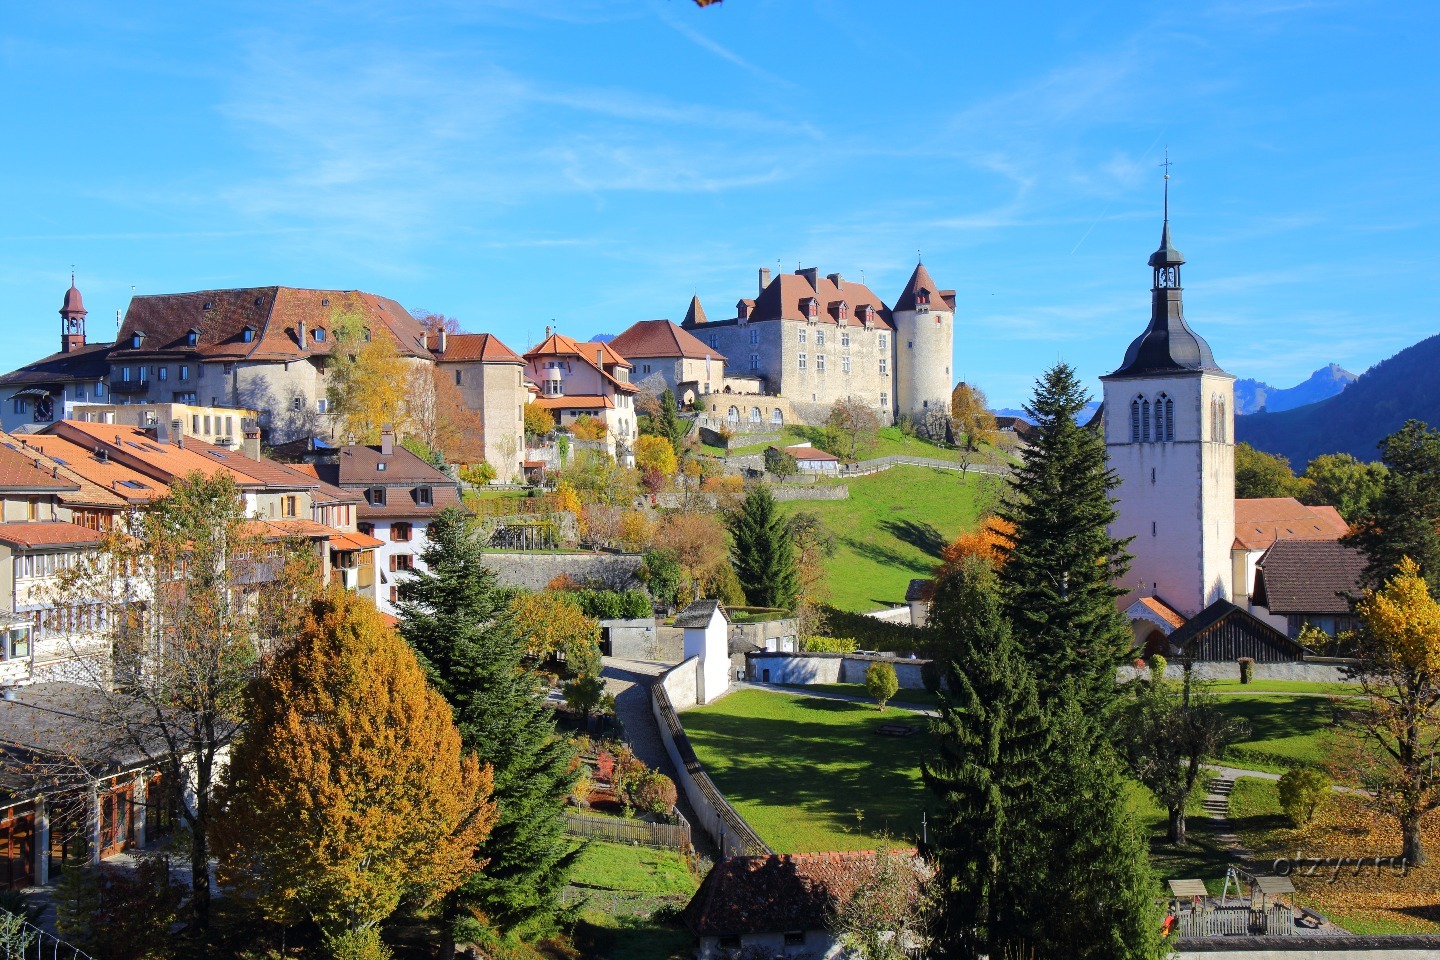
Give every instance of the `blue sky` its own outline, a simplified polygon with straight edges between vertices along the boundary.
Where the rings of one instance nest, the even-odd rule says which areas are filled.
[[[1024,400],[1037,373],[1062,358],[1091,378],[1112,369],[1148,317],[1148,255],[1159,239],[1160,159],[1170,147],[1174,241],[1186,255],[1186,314],[1229,371],[1287,387],[1330,360],[1359,371],[1440,327],[1440,121],[1440,5],[1272,0],[1126,4],[730,0],[703,10],[684,0],[476,0],[348,3],[9,3],[0,18],[0,168],[6,188],[0,223],[0,328],[12,366],[56,349],[59,304],[74,263],[97,340],[132,294],[263,284],[365,289],[454,317],[523,351],[549,323],[582,338],[662,315],[678,320],[694,292],[716,318],[754,290],[756,268],[810,266],[866,279],[887,302],[897,297],[920,249],[938,284],[958,288],[955,370],[1004,406]]]

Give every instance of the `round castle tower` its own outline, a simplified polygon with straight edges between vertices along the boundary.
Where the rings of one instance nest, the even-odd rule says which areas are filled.
[[[895,329],[893,349],[894,363],[894,409],[896,416],[907,416],[916,421],[923,419],[930,411],[938,409],[948,415],[951,401],[954,311],[954,290],[939,290],[922,263],[917,267],[892,310],[892,319]]]

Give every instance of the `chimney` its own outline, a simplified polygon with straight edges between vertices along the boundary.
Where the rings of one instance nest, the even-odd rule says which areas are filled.
[[[380,454],[383,456],[392,456],[394,448],[394,432],[392,424],[384,423],[381,429],[381,445]]]
[[[439,349],[439,353],[443,355],[446,351],[447,347],[447,331],[442,323],[438,335]]]
[[[545,339],[549,339],[552,334],[552,329],[550,325],[545,326]]]
[[[764,290],[767,288],[771,281],[771,270],[767,267],[761,267],[758,272],[758,291],[763,294]]]
[[[843,279],[841,274],[837,272],[838,273],[832,273],[827,275],[827,279],[838,288],[842,288]]]
[[[797,269],[797,275],[805,278],[813,289],[816,285],[818,280],[818,268],[812,268]]]
[[[305,321],[301,320],[297,322],[297,337],[300,348],[305,349],[307,344],[306,337],[307,330]]]
[[[171,429],[173,441],[178,448],[184,449],[184,434],[183,419],[176,419],[171,421]]]
[[[163,421],[157,421],[154,425],[156,443],[163,445],[167,444],[171,442],[170,431],[170,425]]]
[[[258,461],[261,455],[260,450],[260,434],[258,429],[252,428],[245,429],[243,442],[241,446],[241,452],[250,459]]]
[[[603,370],[603,346],[597,346],[596,351],[596,364]]]

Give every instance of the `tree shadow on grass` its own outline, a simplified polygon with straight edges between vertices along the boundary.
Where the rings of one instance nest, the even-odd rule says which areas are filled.
[[[840,540],[857,554],[882,566],[904,569],[928,575],[933,572],[933,565],[909,556],[904,555],[891,548],[865,540],[849,537],[844,537]]]
[[[885,520],[880,524],[881,528],[899,540],[916,548],[927,554],[938,558],[949,542],[932,524],[910,520]]]

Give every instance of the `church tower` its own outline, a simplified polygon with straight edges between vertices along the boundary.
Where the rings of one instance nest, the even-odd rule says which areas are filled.
[[[80,292],[76,286],[73,271],[72,274],[72,283],[66,292],[59,312],[62,319],[61,353],[68,353],[86,345],[85,318],[88,312],[84,307]]]
[[[938,409],[949,415],[952,384],[953,333],[955,290],[939,290],[921,262],[916,268],[891,313],[894,326],[894,409],[896,416],[907,416],[917,423],[933,410]]]
[[[1128,548],[1134,559],[1125,586],[1132,591],[1121,601],[1122,609],[1142,597],[1155,597],[1188,619],[1218,599],[1232,599],[1231,549],[1234,538],[1233,376],[1219,368],[1208,345],[1184,319],[1180,273],[1184,258],[1171,242],[1168,220],[1168,174],[1161,245],[1148,261],[1153,271],[1151,319],[1145,331],[1130,344],[1121,367],[1103,378],[1103,431],[1111,466],[1119,476],[1118,518],[1111,528],[1112,537],[1133,538]]]

